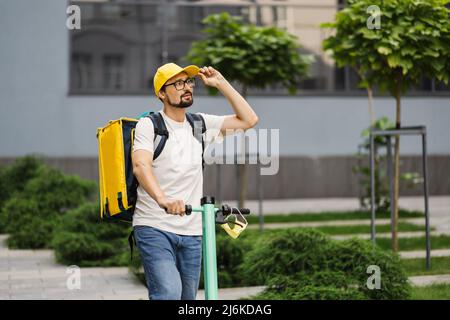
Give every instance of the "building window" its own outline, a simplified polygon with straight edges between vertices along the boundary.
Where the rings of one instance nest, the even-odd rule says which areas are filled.
[[[124,60],[122,55],[110,55],[108,54],[103,56],[103,89],[108,90],[122,90],[124,87]]]
[[[93,86],[92,77],[92,55],[84,53],[74,53],[72,56],[71,79],[71,87],[76,90],[80,91],[87,90]]]
[[[326,0],[318,2],[313,0],[299,2],[283,0],[269,2],[249,1],[237,2],[233,5],[226,0],[196,1],[191,0],[162,2],[150,0],[104,0],[100,1],[73,1],[81,7],[83,25],[81,30],[70,30],[71,51],[70,86],[70,94],[150,94],[152,90],[152,78],[158,67],[167,62],[174,62],[182,65],[186,63],[183,59],[189,50],[192,42],[203,37],[201,21],[208,15],[225,11],[233,15],[240,15],[244,22],[267,26],[276,26],[299,38],[301,53],[315,56],[315,61],[310,68],[310,77],[302,80],[298,87],[298,94],[302,95],[306,94],[317,95],[328,94],[365,95],[365,90],[358,87],[359,77],[351,67],[338,68],[332,59],[322,51],[322,41],[329,35],[329,31],[320,28],[320,23],[331,21],[337,12],[346,6],[346,0]],[[409,92],[413,94],[450,94],[450,88],[434,79],[422,79],[419,85]],[[247,93],[251,95],[287,95],[287,90],[277,83],[263,90],[250,88]],[[196,94],[206,94],[206,88],[201,85],[196,88]]]

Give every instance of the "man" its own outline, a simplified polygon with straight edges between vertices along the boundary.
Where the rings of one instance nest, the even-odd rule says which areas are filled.
[[[152,121],[147,117],[140,119],[136,126],[133,150],[133,171],[139,183],[137,201],[133,219],[133,224],[136,243],[141,253],[150,300],[194,300],[197,293],[201,269],[202,231],[202,222],[200,214],[185,215],[185,204],[199,206],[203,194],[202,145],[195,137],[185,115],[186,109],[193,104],[193,96],[196,76],[201,78],[205,85],[217,88],[228,100],[234,111],[233,115],[220,116],[202,113],[206,125],[205,140],[205,148],[214,141],[222,142],[227,129],[248,129],[256,125],[258,118],[248,103],[217,70],[211,67],[199,68],[193,65],[183,68],[169,62],[158,69],[154,78],[154,86],[155,94],[164,105],[160,111],[169,132],[169,137],[161,154],[153,161],[154,130]]]

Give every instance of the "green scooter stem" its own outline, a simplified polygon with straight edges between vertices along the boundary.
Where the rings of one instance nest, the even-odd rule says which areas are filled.
[[[202,207],[192,207],[192,212],[202,212],[203,234],[203,242],[202,246],[203,252],[204,279],[205,295],[206,300],[218,300],[218,289],[217,270],[216,247],[215,218],[215,214],[219,209],[214,207],[214,204],[205,203]]]

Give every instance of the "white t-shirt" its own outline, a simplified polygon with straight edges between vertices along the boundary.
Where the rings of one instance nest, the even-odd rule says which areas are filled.
[[[153,163],[152,167],[155,176],[162,190],[168,198],[182,200],[187,204],[198,207],[203,194],[202,145],[193,135],[192,128],[186,118],[183,122],[178,122],[168,117],[163,110],[160,110],[169,133],[169,137],[162,152]],[[137,189],[137,202],[133,217],[133,226],[140,225],[150,226],[161,230],[183,235],[202,235],[202,220],[201,213],[194,212],[190,215],[179,216],[166,213],[148,193],[139,185]],[[135,129],[135,138],[133,148],[133,152],[141,149],[150,151],[153,155],[154,145],[154,127],[150,118],[144,117],[139,120]],[[206,128],[204,135],[205,150],[212,143],[223,143],[223,138],[220,129],[226,116],[220,116],[202,113],[197,113],[203,116]]]

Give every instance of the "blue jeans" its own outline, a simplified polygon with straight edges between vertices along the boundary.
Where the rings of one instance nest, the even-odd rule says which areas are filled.
[[[136,244],[139,249],[144,268],[148,291],[150,300],[195,300],[199,284],[201,268],[202,250],[202,236],[187,236],[179,235],[147,226],[135,226],[134,229]]]

